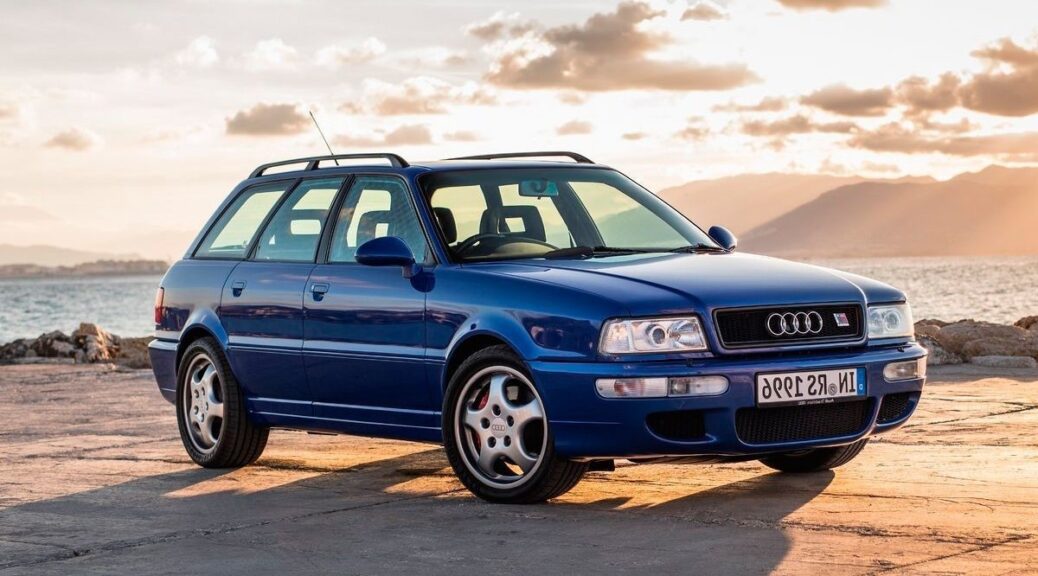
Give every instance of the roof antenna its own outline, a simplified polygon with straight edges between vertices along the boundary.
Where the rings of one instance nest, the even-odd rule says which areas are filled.
[[[309,114],[328,150],[330,155],[335,156],[326,137],[317,120],[312,110],[308,109]],[[340,166],[338,160],[333,158],[336,166]]]

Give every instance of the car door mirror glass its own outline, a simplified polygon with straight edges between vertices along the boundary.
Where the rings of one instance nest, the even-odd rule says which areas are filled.
[[[722,226],[713,226],[708,231],[708,235],[723,248],[729,251],[733,251],[737,247],[738,241],[736,236],[729,230]]]

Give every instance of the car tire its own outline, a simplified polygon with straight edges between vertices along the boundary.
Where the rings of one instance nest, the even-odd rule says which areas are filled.
[[[177,386],[177,413],[180,436],[188,454],[195,463],[207,468],[231,468],[245,466],[257,460],[264,450],[270,431],[249,421],[244,395],[229,367],[226,357],[217,342],[210,338],[201,338],[188,345],[180,362]]]
[[[588,470],[589,463],[573,461],[556,455],[552,435],[540,396],[522,360],[506,346],[494,346],[480,350],[464,360],[451,377],[445,394],[442,423],[445,448],[449,462],[460,481],[475,495],[490,502],[516,504],[539,503],[562,495],[574,487]]]
[[[841,466],[851,461],[862,451],[868,442],[868,437],[848,445],[836,447],[814,449],[801,452],[774,455],[762,458],[760,462],[769,467],[783,472],[798,473],[807,473],[827,470]]]

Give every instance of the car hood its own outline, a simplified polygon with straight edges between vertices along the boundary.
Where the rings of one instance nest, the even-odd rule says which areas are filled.
[[[699,253],[695,254],[642,254],[597,258],[584,260],[516,261],[501,265],[499,272],[523,276],[608,298],[625,307],[632,315],[678,312],[691,309],[706,312],[721,308],[767,305],[781,305],[835,302],[891,302],[904,300],[904,295],[890,286],[865,278],[818,266],[749,254],[727,253],[721,254]]]

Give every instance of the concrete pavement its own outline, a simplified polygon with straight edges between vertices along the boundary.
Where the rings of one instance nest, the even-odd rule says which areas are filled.
[[[783,476],[755,463],[708,466],[621,466],[615,473],[592,473],[572,492],[548,505],[494,506],[473,498],[454,480],[441,450],[436,446],[344,436],[318,436],[275,430],[258,465],[234,471],[207,471],[190,464],[179,441],[172,407],[159,397],[149,372],[116,370],[97,366],[0,366],[0,574],[285,574],[652,573],[739,574],[823,572],[831,574],[1038,574],[1038,372],[954,367],[934,371],[919,412],[906,428],[871,443],[858,459],[830,474]]]

